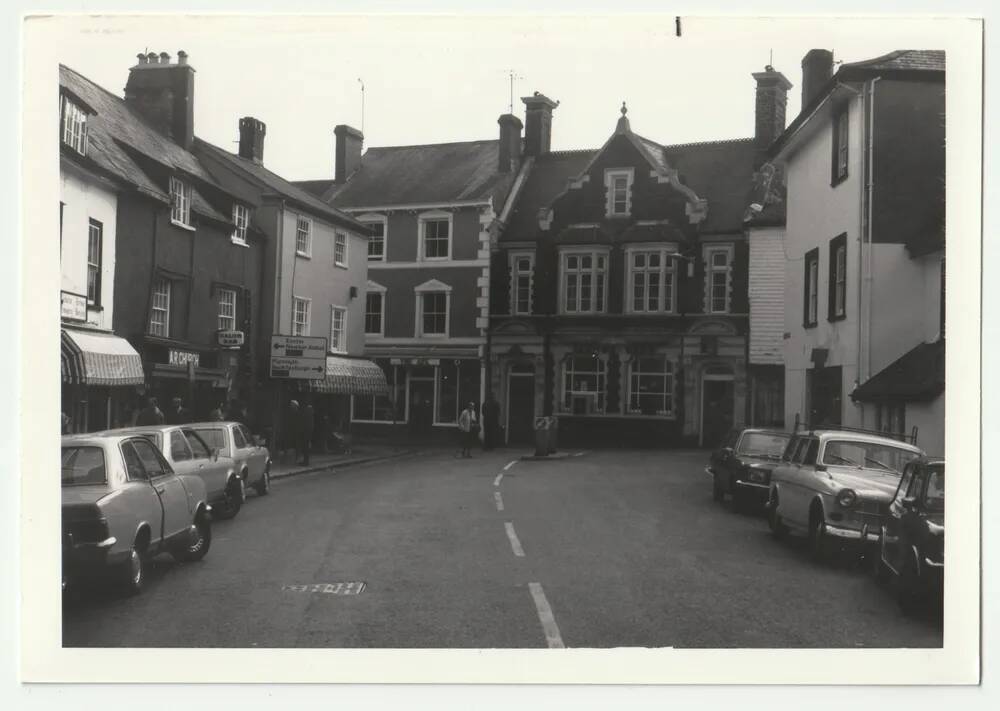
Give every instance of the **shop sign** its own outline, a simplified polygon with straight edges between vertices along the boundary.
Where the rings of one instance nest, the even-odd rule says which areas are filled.
[[[190,367],[199,367],[200,357],[198,353],[174,349],[169,349],[168,363],[172,365],[184,366],[190,364]]]
[[[66,291],[61,291],[61,318],[68,320],[79,321],[87,321],[87,296]]]
[[[233,330],[219,330],[217,334],[218,345],[225,348],[236,348],[240,347],[244,344],[245,336],[243,331]]]

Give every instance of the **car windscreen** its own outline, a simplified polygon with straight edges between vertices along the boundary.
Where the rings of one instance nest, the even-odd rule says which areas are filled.
[[[944,465],[940,466],[932,466],[928,468],[928,479],[924,499],[925,507],[930,510],[937,511],[944,511],[945,477]]]
[[[749,432],[743,435],[736,453],[751,456],[762,456],[780,459],[791,436],[773,433]]]
[[[104,452],[102,448],[95,446],[63,446],[61,460],[61,482],[63,486],[104,484],[107,480]]]
[[[918,458],[919,454],[915,452],[890,445],[873,442],[842,440],[832,440],[827,442],[823,457],[823,463],[829,465],[849,466],[891,472],[899,475],[907,463]]]
[[[193,428],[193,431],[197,433],[209,448],[213,449],[226,450],[226,441],[224,431],[220,428]]]

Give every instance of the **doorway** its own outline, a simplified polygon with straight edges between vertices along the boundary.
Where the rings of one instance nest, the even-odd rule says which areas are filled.
[[[531,444],[534,439],[535,395],[535,368],[531,365],[513,365],[510,370],[508,380],[507,403],[507,441],[511,444]]]
[[[713,447],[721,443],[734,425],[734,383],[732,374],[705,374],[702,380],[702,393],[701,408],[702,418],[699,445]]]
[[[808,371],[809,415],[808,424],[814,427],[837,425],[842,424],[842,368],[837,366],[812,369]]]
[[[434,420],[434,380],[433,375],[427,376],[420,375],[416,376],[411,374],[408,380],[407,403],[407,414],[410,432],[416,434],[425,434],[431,431]]]

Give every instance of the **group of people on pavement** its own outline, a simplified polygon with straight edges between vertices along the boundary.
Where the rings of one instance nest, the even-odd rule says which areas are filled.
[[[151,396],[146,399],[143,407],[133,415],[133,424],[137,426],[143,426],[167,424],[182,424],[197,421],[195,415],[184,403],[183,399],[179,397],[172,398],[170,406],[165,413],[159,408],[157,398]],[[219,403],[209,412],[208,421],[238,421],[247,424],[247,407],[232,399],[229,404]]]

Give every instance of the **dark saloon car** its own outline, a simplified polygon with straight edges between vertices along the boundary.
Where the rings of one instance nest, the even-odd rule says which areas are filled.
[[[917,459],[906,466],[886,516],[883,520],[878,543],[877,571],[882,578],[894,578],[900,605],[905,614],[916,614],[927,610],[931,604],[940,606],[942,600],[944,567],[944,510],[945,462],[940,460]]]
[[[713,452],[706,472],[712,476],[712,491],[714,500],[722,502],[727,495],[731,498],[734,511],[762,507],[767,501],[772,470],[781,457],[790,439],[790,434],[774,430],[747,428],[732,431],[720,448]]]

